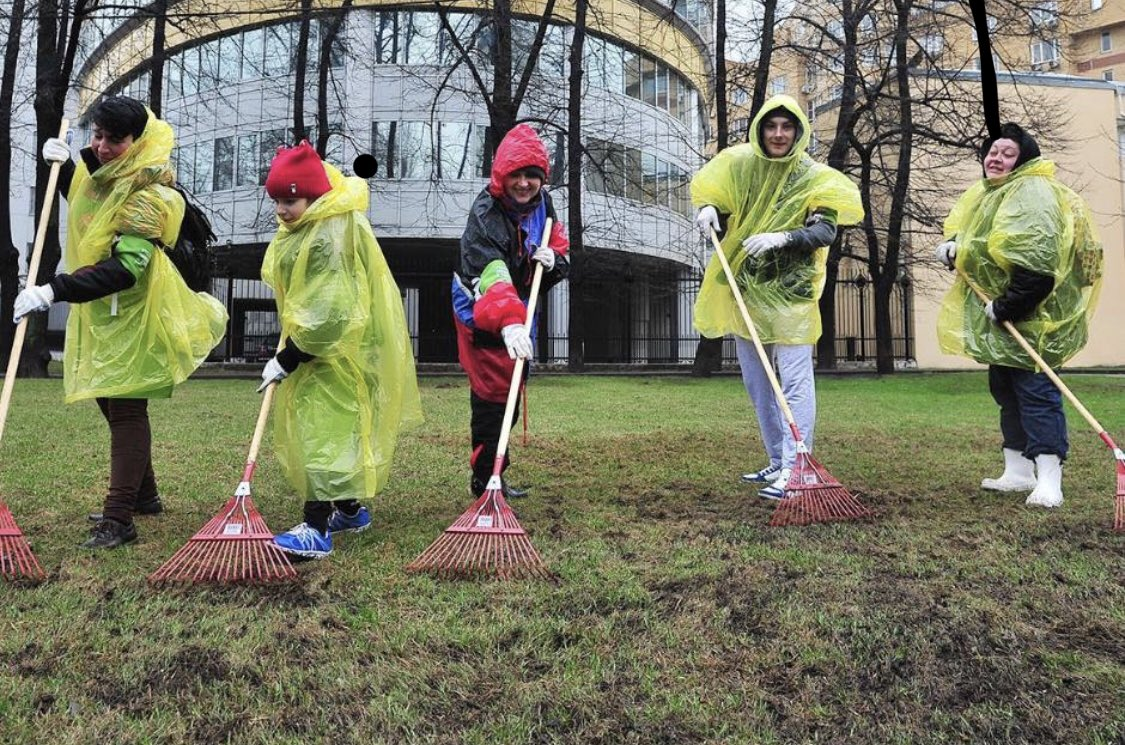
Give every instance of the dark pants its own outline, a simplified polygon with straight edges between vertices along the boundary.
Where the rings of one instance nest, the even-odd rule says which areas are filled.
[[[470,392],[471,408],[471,436],[472,444],[471,467],[475,477],[486,482],[492,473],[499,440],[503,427],[503,417],[506,406],[505,401],[500,403],[488,401]],[[513,422],[519,417],[519,404],[518,397],[513,417]],[[510,460],[506,452],[502,469],[507,469]]]
[[[996,365],[989,365],[989,387],[994,399],[1000,407],[1000,423],[1004,448],[1020,451],[1028,460],[1044,454],[1054,454],[1065,460],[1068,450],[1066,424],[1060,392],[1044,373]]]
[[[104,516],[128,524],[132,522],[136,504],[156,499],[158,495],[151,459],[151,432],[147,411],[148,399],[96,398],[97,403],[109,425],[111,438],[109,488],[103,508]]]
[[[305,501],[303,513],[304,521],[322,533],[326,533],[329,519],[333,510],[338,509],[350,516],[357,514],[361,506],[357,500],[351,499],[332,501]]]

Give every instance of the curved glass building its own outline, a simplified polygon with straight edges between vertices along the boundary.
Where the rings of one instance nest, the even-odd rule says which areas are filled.
[[[486,97],[499,44],[492,13],[473,1],[430,4],[355,2],[345,11],[330,0],[313,4],[304,86],[296,91],[300,23],[294,7],[253,1],[216,8],[213,0],[170,2],[161,115],[174,126],[179,142],[174,156],[179,179],[211,217],[220,242],[214,291],[228,305],[232,319],[225,352],[228,358],[256,359],[271,352],[278,333],[271,296],[257,279],[261,256],[277,225],[261,184],[276,147],[293,140],[295,102],[301,94],[305,125],[315,139],[319,95],[328,133],[327,158],[348,172],[357,155],[371,152],[381,164],[371,183],[370,219],[403,293],[419,362],[448,362],[457,359],[448,287],[469,205],[487,182],[493,144]],[[587,362],[674,362],[690,360],[695,344],[689,318],[700,245],[692,229],[687,183],[701,162],[705,134],[711,0],[591,0],[583,70],[584,216],[587,272],[553,291],[544,305],[539,359],[562,360],[568,355],[570,306],[584,318]],[[142,9],[86,25],[89,52],[80,69],[78,111],[85,111],[100,95],[122,93],[148,101],[155,19]],[[549,24],[517,118],[536,125],[551,149],[553,197],[565,220],[567,81],[572,26],[561,5]],[[518,80],[534,41],[543,3],[516,3],[509,23],[514,73]],[[326,39],[326,69],[321,71],[321,42]]]

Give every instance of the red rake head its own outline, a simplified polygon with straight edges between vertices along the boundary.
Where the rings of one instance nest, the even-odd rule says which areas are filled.
[[[273,536],[249,495],[236,495],[173,556],[147,579],[153,584],[178,583],[258,584],[294,581],[298,578],[287,556],[273,544]]]
[[[495,474],[490,479],[483,495],[421,554],[406,567],[406,571],[428,573],[447,578],[491,577],[505,580],[523,578],[556,579],[533,546],[503,495],[501,478]]]
[[[10,510],[5,503],[0,502],[0,575],[10,581],[20,581],[37,584],[47,579],[45,573],[32,552],[29,544],[16,523]]]
[[[871,517],[873,513],[863,505],[818,462],[808,452],[802,441],[798,440],[797,457],[786,488],[785,498],[780,501],[774,512],[769,525],[773,527],[790,526],[801,526],[818,523],[855,520]]]

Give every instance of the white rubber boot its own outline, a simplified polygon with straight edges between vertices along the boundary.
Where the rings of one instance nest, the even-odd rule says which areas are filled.
[[[1061,489],[1062,464],[1058,455],[1050,454],[1036,456],[1035,462],[1038,472],[1038,479],[1036,487],[1026,500],[1026,504],[1047,507],[1060,507],[1063,502],[1063,495]]]
[[[1003,453],[1005,461],[1005,468],[1003,474],[998,478],[986,478],[981,481],[981,488],[988,490],[1008,492],[1033,490],[1037,484],[1034,468],[1034,462],[1022,456],[1020,451],[1004,448]]]

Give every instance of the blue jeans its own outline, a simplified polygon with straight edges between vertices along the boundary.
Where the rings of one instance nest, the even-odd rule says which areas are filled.
[[[1020,451],[1025,458],[1032,459],[1039,455],[1054,454],[1065,460],[1068,450],[1068,442],[1065,417],[1062,405],[1061,393],[1044,373],[996,365],[989,365],[989,387],[994,399],[1000,407],[1000,424],[1004,448]]]

